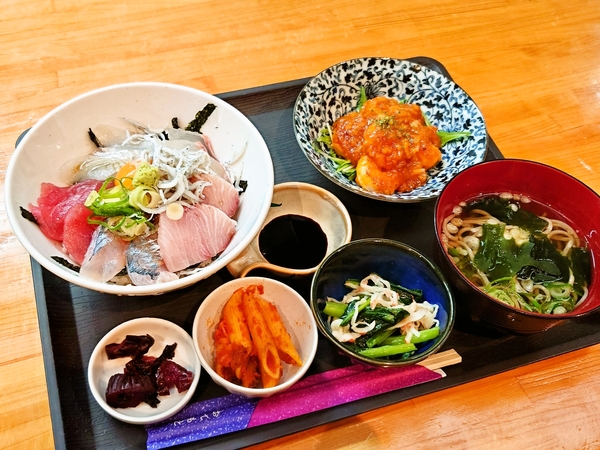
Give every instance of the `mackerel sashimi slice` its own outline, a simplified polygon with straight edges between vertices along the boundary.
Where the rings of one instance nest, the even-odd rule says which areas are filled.
[[[103,227],[98,227],[93,233],[89,247],[81,264],[80,275],[93,280],[103,282],[107,282],[119,273],[125,266],[125,251],[127,244],[118,236],[109,231]]]
[[[131,280],[134,285],[148,285],[155,284],[177,280],[179,277],[175,273],[169,272],[166,268],[163,260],[161,259],[159,246],[157,240],[156,234],[140,236],[132,240],[127,247],[125,254],[127,271]]]
[[[167,269],[171,272],[176,272],[211,259],[225,249],[231,240],[235,232],[236,222],[219,209],[211,205],[202,203],[185,209],[183,216],[180,220],[169,219],[165,213],[160,213],[158,233],[158,241],[161,256]]]

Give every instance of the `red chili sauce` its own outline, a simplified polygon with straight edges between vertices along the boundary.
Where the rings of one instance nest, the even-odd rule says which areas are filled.
[[[436,127],[426,125],[421,109],[417,104],[405,104],[395,99],[384,97],[378,97],[366,101],[360,110],[346,114],[335,121],[332,130],[332,145],[337,154],[350,161],[357,169],[356,181],[360,186],[369,191],[386,194],[411,191],[427,182],[427,170],[441,161],[440,142]]]

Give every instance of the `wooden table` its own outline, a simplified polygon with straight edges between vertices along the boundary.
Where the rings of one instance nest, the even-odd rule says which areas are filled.
[[[4,174],[18,135],[56,106],[80,93],[110,84],[131,81],[162,81],[182,84],[216,93],[311,76],[332,64],[352,57],[371,56],[407,57],[428,56],[439,60],[479,106],[496,143],[506,157],[532,159],[560,168],[600,192],[600,4],[595,0],[464,1],[330,0],[326,2],[247,0],[243,2],[135,1],[4,0],[0,17],[0,151],[2,203]],[[283,445],[290,449],[331,448],[459,448],[591,449],[600,447],[600,344],[481,380],[321,426],[254,447],[261,448]],[[0,208],[0,425],[0,445],[4,448],[53,448],[53,440],[29,258],[10,230],[4,208]]]

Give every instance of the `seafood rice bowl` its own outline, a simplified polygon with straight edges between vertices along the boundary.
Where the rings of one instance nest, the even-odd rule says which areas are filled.
[[[7,214],[15,234],[32,257],[46,269],[69,282],[97,291],[121,295],[140,295],[159,294],[188,286],[213,274],[235,259],[257,234],[270,208],[274,181],[273,167],[269,151],[260,133],[242,113],[219,98],[192,88],[166,83],[143,82],[113,85],[78,96],[48,113],[21,138],[8,167],[5,188]]]

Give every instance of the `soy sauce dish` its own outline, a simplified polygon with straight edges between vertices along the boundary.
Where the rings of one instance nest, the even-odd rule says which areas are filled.
[[[394,367],[410,365],[421,361],[438,351],[447,339],[453,327],[455,316],[455,301],[450,287],[443,274],[435,264],[419,251],[403,243],[392,240],[374,238],[352,241],[333,252],[325,259],[316,272],[311,286],[310,305],[318,327],[322,334],[342,352],[354,360],[373,365],[385,367]],[[325,306],[329,300],[334,306],[340,307],[339,301],[353,289],[347,285],[348,280],[363,280],[373,274],[396,285],[398,285],[420,295],[414,297],[416,302],[434,310],[435,322],[426,327],[437,332],[432,339],[423,342],[411,337],[415,348],[401,355],[378,357],[367,356],[360,350],[359,339],[343,343],[338,339],[339,333],[332,331],[332,316],[326,314]],[[362,319],[360,313],[355,320],[370,323],[372,318]],[[376,309],[376,303],[372,303],[363,310]],[[395,321],[406,319],[395,315]],[[405,306],[413,302],[405,298]],[[374,346],[388,345],[385,342]],[[435,324],[439,330],[433,330]],[[428,334],[421,330],[421,335]],[[395,335],[401,334],[396,330]]]
[[[137,318],[123,323],[108,332],[98,343],[91,355],[88,368],[88,382],[93,396],[98,403],[108,414],[117,419],[130,424],[143,425],[155,423],[166,419],[177,413],[189,402],[195,391],[201,375],[201,367],[200,362],[196,354],[191,336],[179,326],[169,321],[158,318]],[[105,348],[108,344],[121,344],[127,336],[144,336],[148,334],[154,341],[146,355],[156,357],[160,356],[166,346],[176,344],[172,361],[176,363],[191,373],[193,377],[190,386],[186,391],[179,393],[175,387],[171,388],[168,395],[158,395],[160,402],[155,408],[144,402],[135,407],[119,408],[110,407],[106,399],[106,392],[110,377],[118,373],[123,373],[126,363],[130,361],[132,357],[123,357],[109,360]]]

